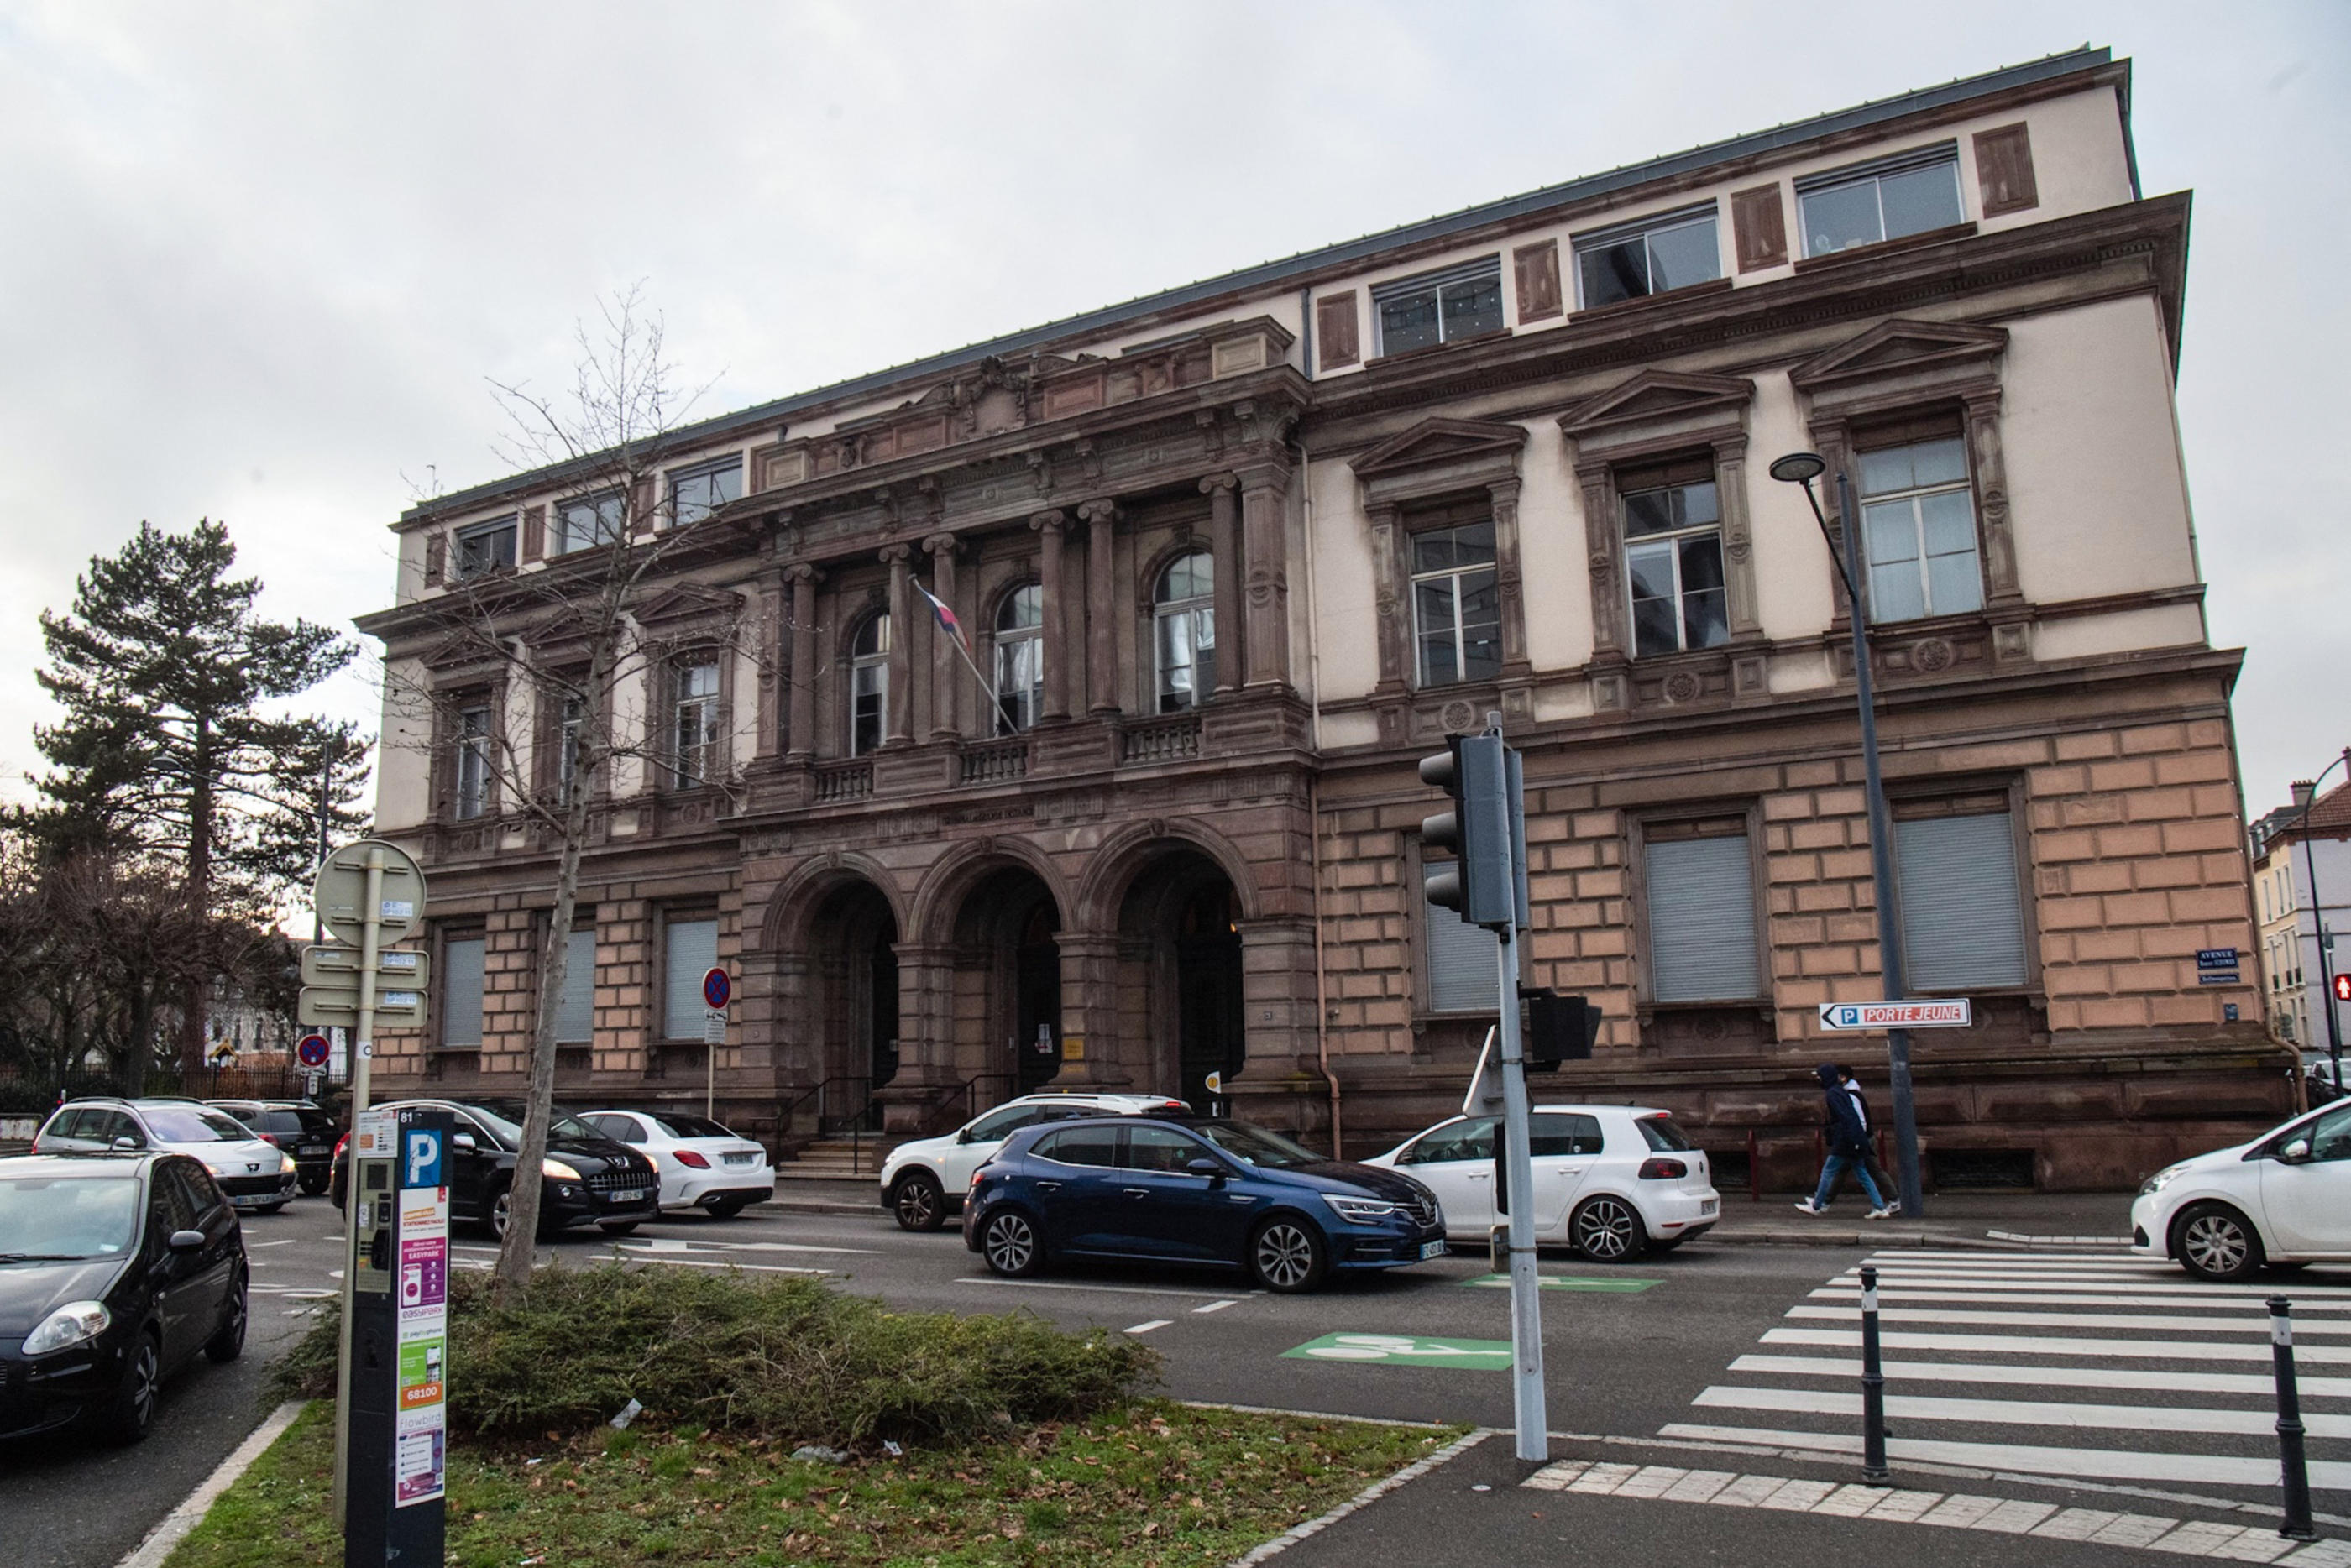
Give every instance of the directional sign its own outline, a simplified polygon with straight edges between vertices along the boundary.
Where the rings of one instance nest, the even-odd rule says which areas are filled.
[[[356,994],[359,985],[360,950],[334,944],[315,944],[303,951],[300,974],[304,984],[323,989],[348,990]],[[398,949],[378,951],[379,988],[425,990],[431,966],[426,953]]]
[[[1508,1370],[1513,1362],[1510,1342],[1457,1338],[1427,1339],[1410,1336],[1370,1334],[1327,1334],[1281,1354],[1287,1358],[1368,1363],[1479,1370]]]
[[[702,981],[702,992],[706,1006],[713,1010],[725,1010],[731,1000],[731,980],[727,971],[721,967],[714,967],[706,971]]]
[[[355,947],[363,940],[368,860],[371,850],[381,850],[382,867],[377,915],[380,943],[392,943],[416,928],[425,898],[425,879],[413,859],[398,846],[380,840],[362,840],[330,852],[314,882],[314,902],[320,919],[338,939]]]
[[[326,1067],[330,1060],[331,1047],[325,1036],[314,1033],[305,1036],[298,1044],[296,1050],[297,1060],[303,1067],[315,1070]]]
[[[304,986],[301,991],[298,1007],[298,1021],[308,1025],[337,1025],[357,1027],[360,1001],[357,991]],[[423,992],[389,987],[377,991],[373,1020],[378,1027],[419,1024],[423,1021]]]
[[[1881,1032],[1896,1028],[1966,1027],[1971,1024],[1970,1002],[1966,999],[1925,1002],[1823,1003],[1818,1009],[1821,1026],[1833,1031]]]

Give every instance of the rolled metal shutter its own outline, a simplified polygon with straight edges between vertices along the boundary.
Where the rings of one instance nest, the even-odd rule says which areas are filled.
[[[1432,1012],[1497,1012],[1499,996],[1498,944],[1493,933],[1464,921],[1452,910],[1434,905],[1424,905],[1430,1005]]]
[[[1896,833],[1907,976],[1913,989],[1932,991],[2022,984],[2027,976],[2011,815],[2003,813],[1899,821]]]
[[[580,929],[569,933],[564,985],[557,1011],[556,1040],[564,1044],[584,1044],[592,1040],[595,938],[593,929]]]
[[[443,1007],[441,1042],[444,1046],[479,1046],[483,1040],[483,1008],[485,940],[477,937],[445,941],[443,951]]]
[[[1759,994],[1751,866],[1746,836],[1650,843],[1646,857],[1653,994],[1660,1002],[1750,1000]]]
[[[717,962],[717,925],[715,919],[674,921],[667,926],[665,935],[664,1038],[674,1040],[698,1040],[702,1039],[704,1003],[701,988],[704,974]]]

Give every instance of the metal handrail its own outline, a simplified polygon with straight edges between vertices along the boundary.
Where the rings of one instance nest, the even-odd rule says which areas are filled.
[[[963,1107],[951,1125],[960,1127],[980,1114],[981,1108],[978,1103],[978,1085],[999,1080],[1008,1085],[1017,1086],[1017,1074],[991,1071],[975,1075],[941,1091],[933,1102],[930,1110],[934,1127],[945,1119],[943,1114],[961,1100]]]

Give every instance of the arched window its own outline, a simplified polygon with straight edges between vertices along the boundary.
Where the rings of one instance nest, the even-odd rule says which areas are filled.
[[[1165,713],[1192,708],[1210,695],[1216,685],[1216,637],[1212,556],[1197,550],[1176,558],[1163,570],[1154,591],[1157,711]]]
[[[883,740],[888,692],[891,633],[890,616],[885,612],[871,616],[859,627],[852,643],[850,690],[850,733],[852,755],[862,755],[877,749]]]
[[[1041,709],[1043,665],[1043,617],[1041,587],[1032,583],[1015,590],[1002,600],[995,621],[995,668],[998,700],[1004,727],[1016,732],[1028,730],[1036,722]]]

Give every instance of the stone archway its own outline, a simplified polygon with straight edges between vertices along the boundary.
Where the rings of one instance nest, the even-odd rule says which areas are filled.
[[[848,879],[827,893],[811,912],[807,951],[816,1075],[828,1087],[822,1114],[838,1117],[858,1107],[897,1075],[900,1032],[896,918],[887,898],[870,882]]]
[[[1146,863],[1130,882],[1118,908],[1116,979],[1119,1037],[1130,1044],[1127,1064],[1150,1090],[1184,1099],[1204,1113],[1226,1111],[1232,1083],[1247,1067],[1239,896],[1220,864],[1196,847],[1173,846]]]
[[[1062,1065],[1063,1012],[1060,909],[1051,888],[1033,870],[1022,865],[1004,865],[974,879],[956,905],[952,931],[953,971],[950,1013],[953,1071],[958,1078],[982,1077],[980,1103],[1033,1091],[1057,1077]]]

